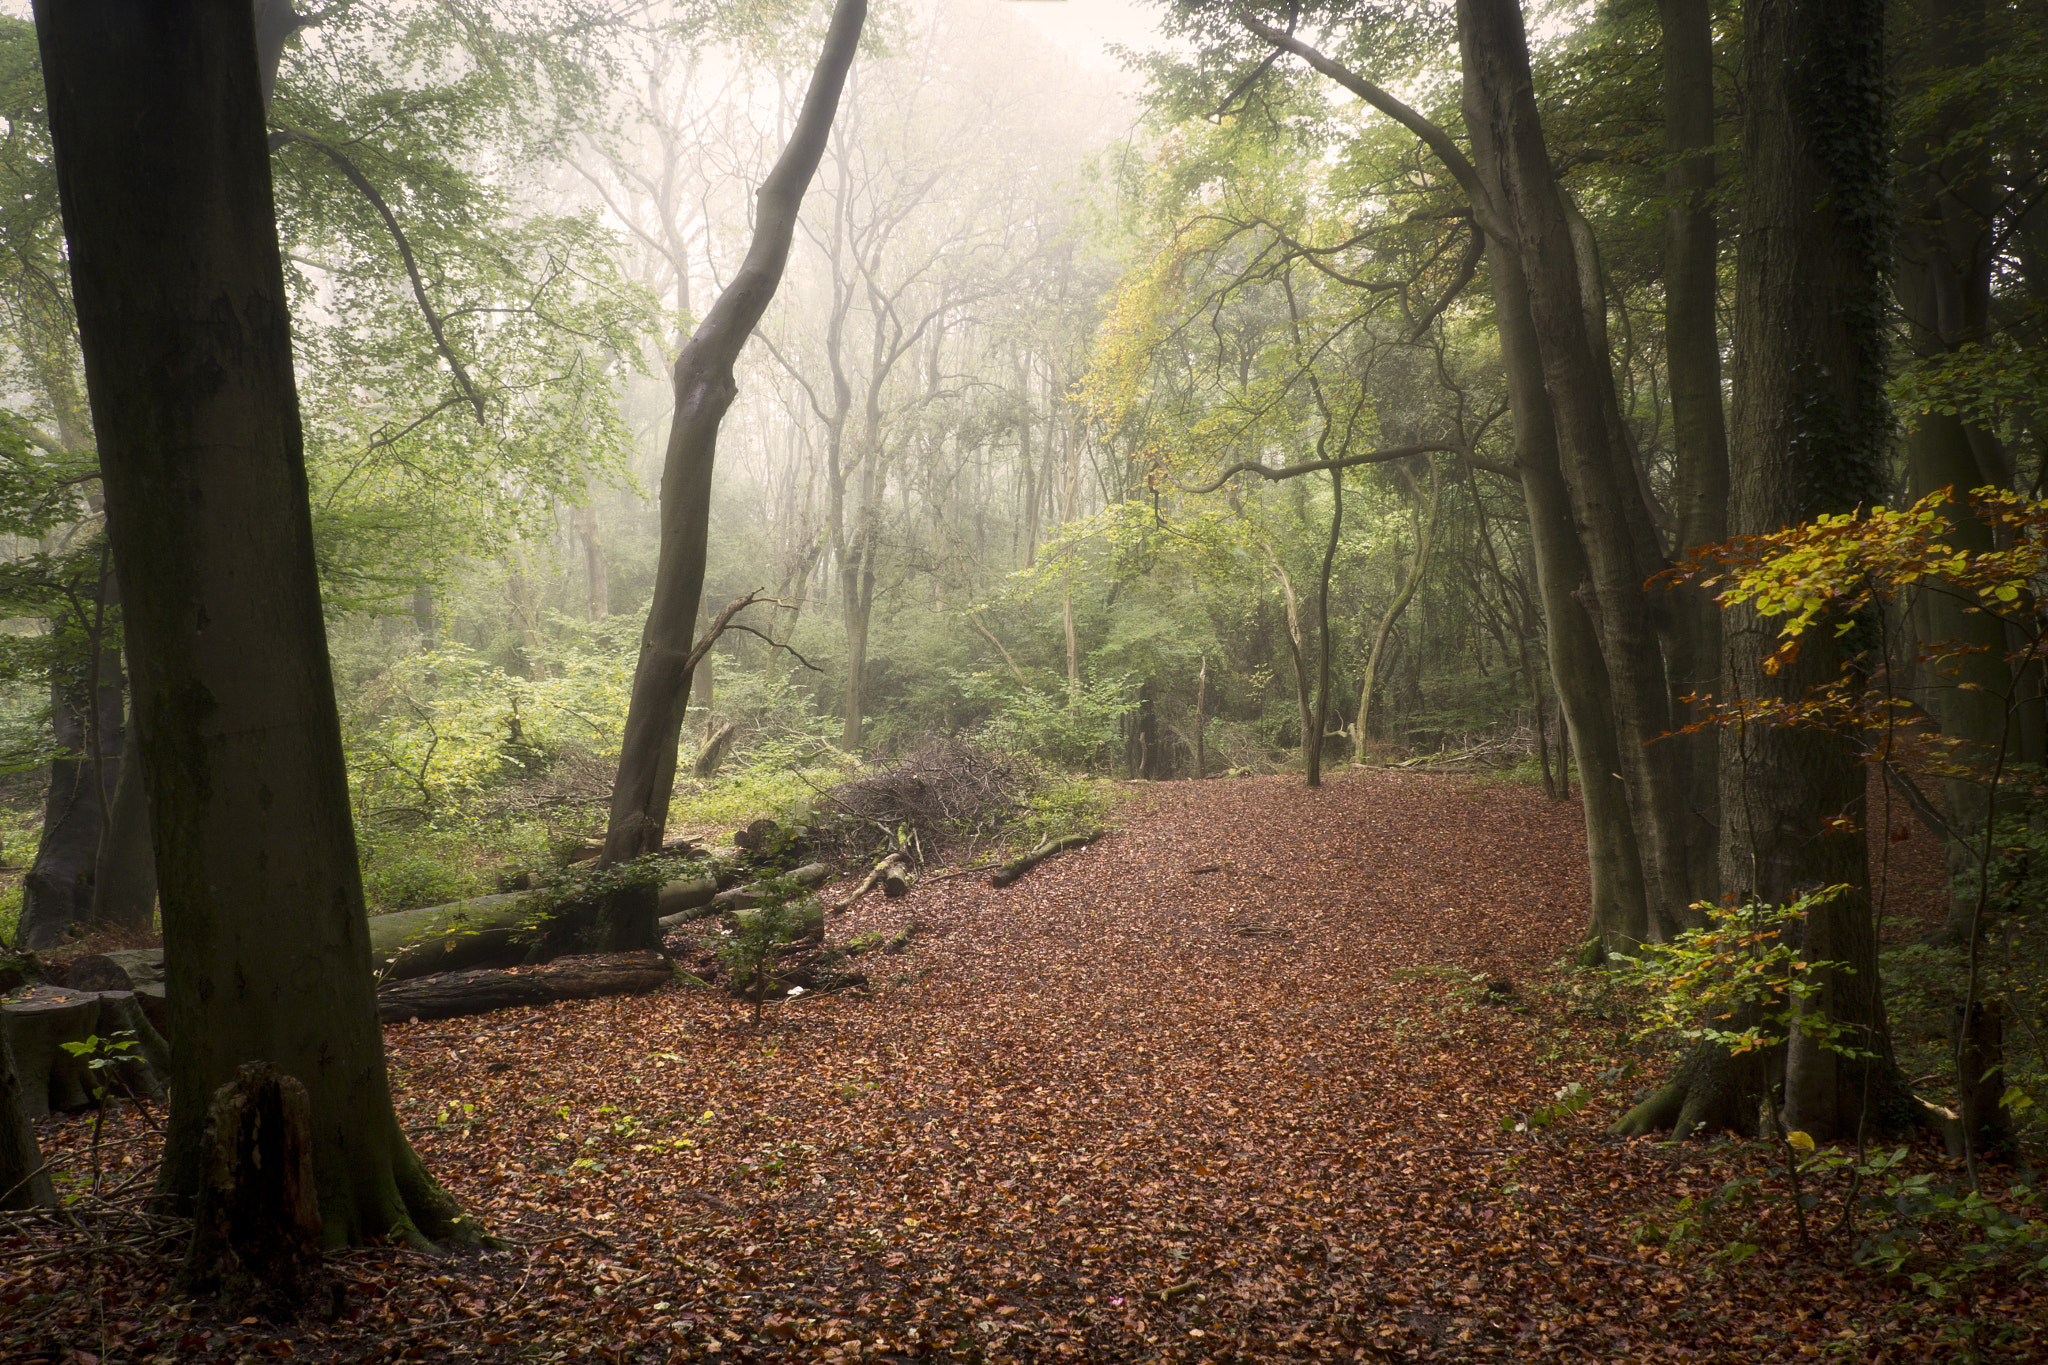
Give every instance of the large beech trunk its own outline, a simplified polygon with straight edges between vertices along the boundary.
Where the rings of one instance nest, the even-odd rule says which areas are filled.
[[[1647,898],[1649,936],[1661,942],[1696,920],[1686,847],[1690,811],[1682,749],[1655,743],[1671,729],[1671,697],[1658,618],[1645,581],[1664,564],[1640,489],[1601,337],[1605,306],[1597,277],[1574,236],[1573,211],[1556,181],[1536,105],[1521,11],[1515,0],[1461,0],[1459,24],[1466,79],[1465,102],[1478,165],[1520,258],[1566,486],[1589,572],[1578,593],[1587,600],[1609,677],[1617,751],[1629,798]]]
[[[1815,0],[1750,0],[1745,6],[1744,168],[1738,245],[1730,531],[1757,534],[1873,500],[1884,439],[1882,266],[1889,247],[1885,206],[1889,165],[1882,117],[1884,7],[1876,0],[1824,5]],[[1793,1032],[1776,1073],[1709,1051],[1697,1051],[1671,1083],[1620,1121],[1624,1133],[1752,1115],[1759,1089],[1776,1089],[1784,1126],[1822,1140],[1856,1131],[1865,1109],[1884,1127],[1912,1114],[1892,1058],[1869,894],[1863,772],[1854,735],[1770,725],[1741,725],[1724,732],[1721,745],[1722,881],[1727,892],[1782,905],[1813,886],[1843,883],[1852,888],[1809,913],[1801,947],[1807,960],[1844,962],[1848,971],[1828,973],[1814,1004],[1871,1058],[1849,1061],[1801,1030]],[[1724,621],[1730,690],[1746,698],[1791,700],[1837,675],[1851,647],[1825,625],[1807,635],[1796,657],[1770,674],[1761,665],[1778,641],[1773,626],[1744,608]]]
[[[758,215],[746,258],[681,353],[674,368],[675,407],[661,488],[661,542],[655,584],[634,677],[603,853],[607,864],[658,850],[665,830],[692,670],[690,663],[708,553],[710,501],[720,422],[738,392],[733,370],[737,356],[770,302],[783,273],[804,191],[817,169],[866,15],[866,0],[838,0],[805,100],[788,144],[758,192]],[[600,945],[611,950],[636,950],[653,944],[655,907],[652,896],[621,896],[601,917]]]
[[[1725,540],[1727,532],[1728,464],[1719,328],[1719,228],[1712,200],[1716,180],[1712,8],[1708,0],[1659,0],[1663,58],[1667,196],[1664,262],[1665,340],[1674,452],[1673,509],[1680,552]],[[1674,727],[1702,719],[1699,705],[1683,698],[1712,696],[1720,690],[1721,619],[1718,606],[1704,589],[1689,584],[1674,590],[1669,604],[1668,669]],[[1709,901],[1719,894],[1719,731],[1710,724],[1663,742],[1681,749],[1693,814],[1685,828],[1685,852],[1691,895]]]
[[[285,287],[276,234],[252,8],[234,0],[39,0],[35,14],[79,328],[122,597],[145,776],[154,804],[174,1049],[172,1099],[157,1197],[164,1208],[187,1210],[200,1189],[208,1100],[246,1061],[267,1061],[302,1081],[310,1098],[315,1178],[326,1239],[478,1240],[477,1228],[427,1175],[400,1132],[390,1099],[369,964],[368,939],[315,562]]]

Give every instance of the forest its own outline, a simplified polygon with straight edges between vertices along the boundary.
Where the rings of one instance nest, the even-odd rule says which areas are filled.
[[[185,1360],[2030,1361],[2048,1349],[2048,648],[2048,9],[2038,0],[330,0],[20,0],[0,26],[0,1357],[62,1365]]]

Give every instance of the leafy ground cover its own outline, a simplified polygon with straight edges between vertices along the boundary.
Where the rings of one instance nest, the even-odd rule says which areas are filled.
[[[1938,1304],[1905,1279],[1853,1265],[1845,1246],[1798,1247],[1767,1147],[1607,1139],[1603,1128],[1649,1079],[1607,994],[1561,967],[1584,920],[1578,812],[1516,785],[1416,774],[1354,773],[1314,792],[1282,777],[1137,786],[1113,835],[998,892],[976,876],[928,882],[901,902],[872,898],[832,924],[835,939],[919,924],[915,952],[874,966],[871,996],[797,997],[754,1030],[740,1004],[701,989],[391,1027],[387,1035],[401,1112],[430,1167],[507,1242],[500,1250],[442,1260],[374,1247],[335,1256],[340,1314],[289,1330],[217,1319],[169,1297],[178,1229],[142,1218],[154,1119],[123,1110],[101,1136],[99,1195],[3,1229],[0,1268],[0,1357],[48,1361],[437,1360],[1674,1360],[1693,1361],[2039,1359],[2048,1348],[2048,1303],[2031,1282],[1983,1275]],[[1734,1181],[1752,1181],[1738,1255],[1671,1235]],[[1939,913],[1931,840],[1909,829],[1889,876],[1928,913]],[[89,1118],[41,1128],[75,1194],[93,1184]],[[1909,1156],[1920,1170],[1945,1169],[1926,1138]],[[1576,1082],[1585,1106],[1556,1102]]]

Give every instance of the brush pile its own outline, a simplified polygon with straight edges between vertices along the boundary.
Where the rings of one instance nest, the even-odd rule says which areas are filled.
[[[950,737],[926,739],[904,757],[834,787],[817,802],[809,839],[817,855],[852,863],[870,862],[896,851],[919,865],[951,859],[970,862],[977,851],[1000,838],[1009,826],[1029,813],[1029,798],[1038,786],[1038,775],[1026,761]]]

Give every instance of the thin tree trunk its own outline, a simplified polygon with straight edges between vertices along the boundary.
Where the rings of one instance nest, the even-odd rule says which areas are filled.
[[[1315,741],[1312,735],[1314,716],[1306,657],[1306,649],[1300,622],[1297,600],[1290,577],[1270,545],[1260,542],[1283,591],[1286,625],[1294,678],[1303,756],[1306,764],[1310,747]]]
[[[41,0],[35,12],[83,352],[122,595],[145,774],[159,813],[155,838],[164,905],[168,999],[173,1023],[172,1098],[157,1198],[167,1208],[188,1208],[200,1181],[201,1136],[209,1098],[247,1060],[266,1060],[304,1081],[311,1100],[319,1203],[327,1240],[478,1241],[478,1230],[422,1168],[400,1131],[389,1095],[314,549],[251,7],[203,0]]]
[[[584,573],[586,619],[594,623],[603,621],[609,614],[609,593],[608,568],[603,546],[600,527],[594,506],[585,505],[573,509],[572,526],[581,547]]]
[[[657,849],[665,831],[690,676],[688,664],[708,553],[710,497],[719,423],[737,392],[732,366],[775,291],[787,259],[803,191],[816,171],[866,14],[865,0],[839,0],[791,139],[758,194],[759,212],[746,259],[679,357],[673,374],[676,404],[663,478],[660,560],[633,684],[602,858],[611,864]],[[653,933],[652,904],[601,916],[600,948],[626,952],[649,945]]]
[[[1429,519],[1423,522],[1418,508],[1411,507],[1411,519],[1416,539],[1416,551],[1406,577],[1376,626],[1365,666],[1354,732],[1354,746],[1358,757],[1362,759],[1364,742],[1368,734],[1372,697],[1377,685],[1380,664],[1393,629],[1419,590],[1428,566],[1441,513],[1441,491],[1438,473],[1432,463]],[[1419,489],[1411,478],[1409,485],[1411,496],[1419,496]]]

